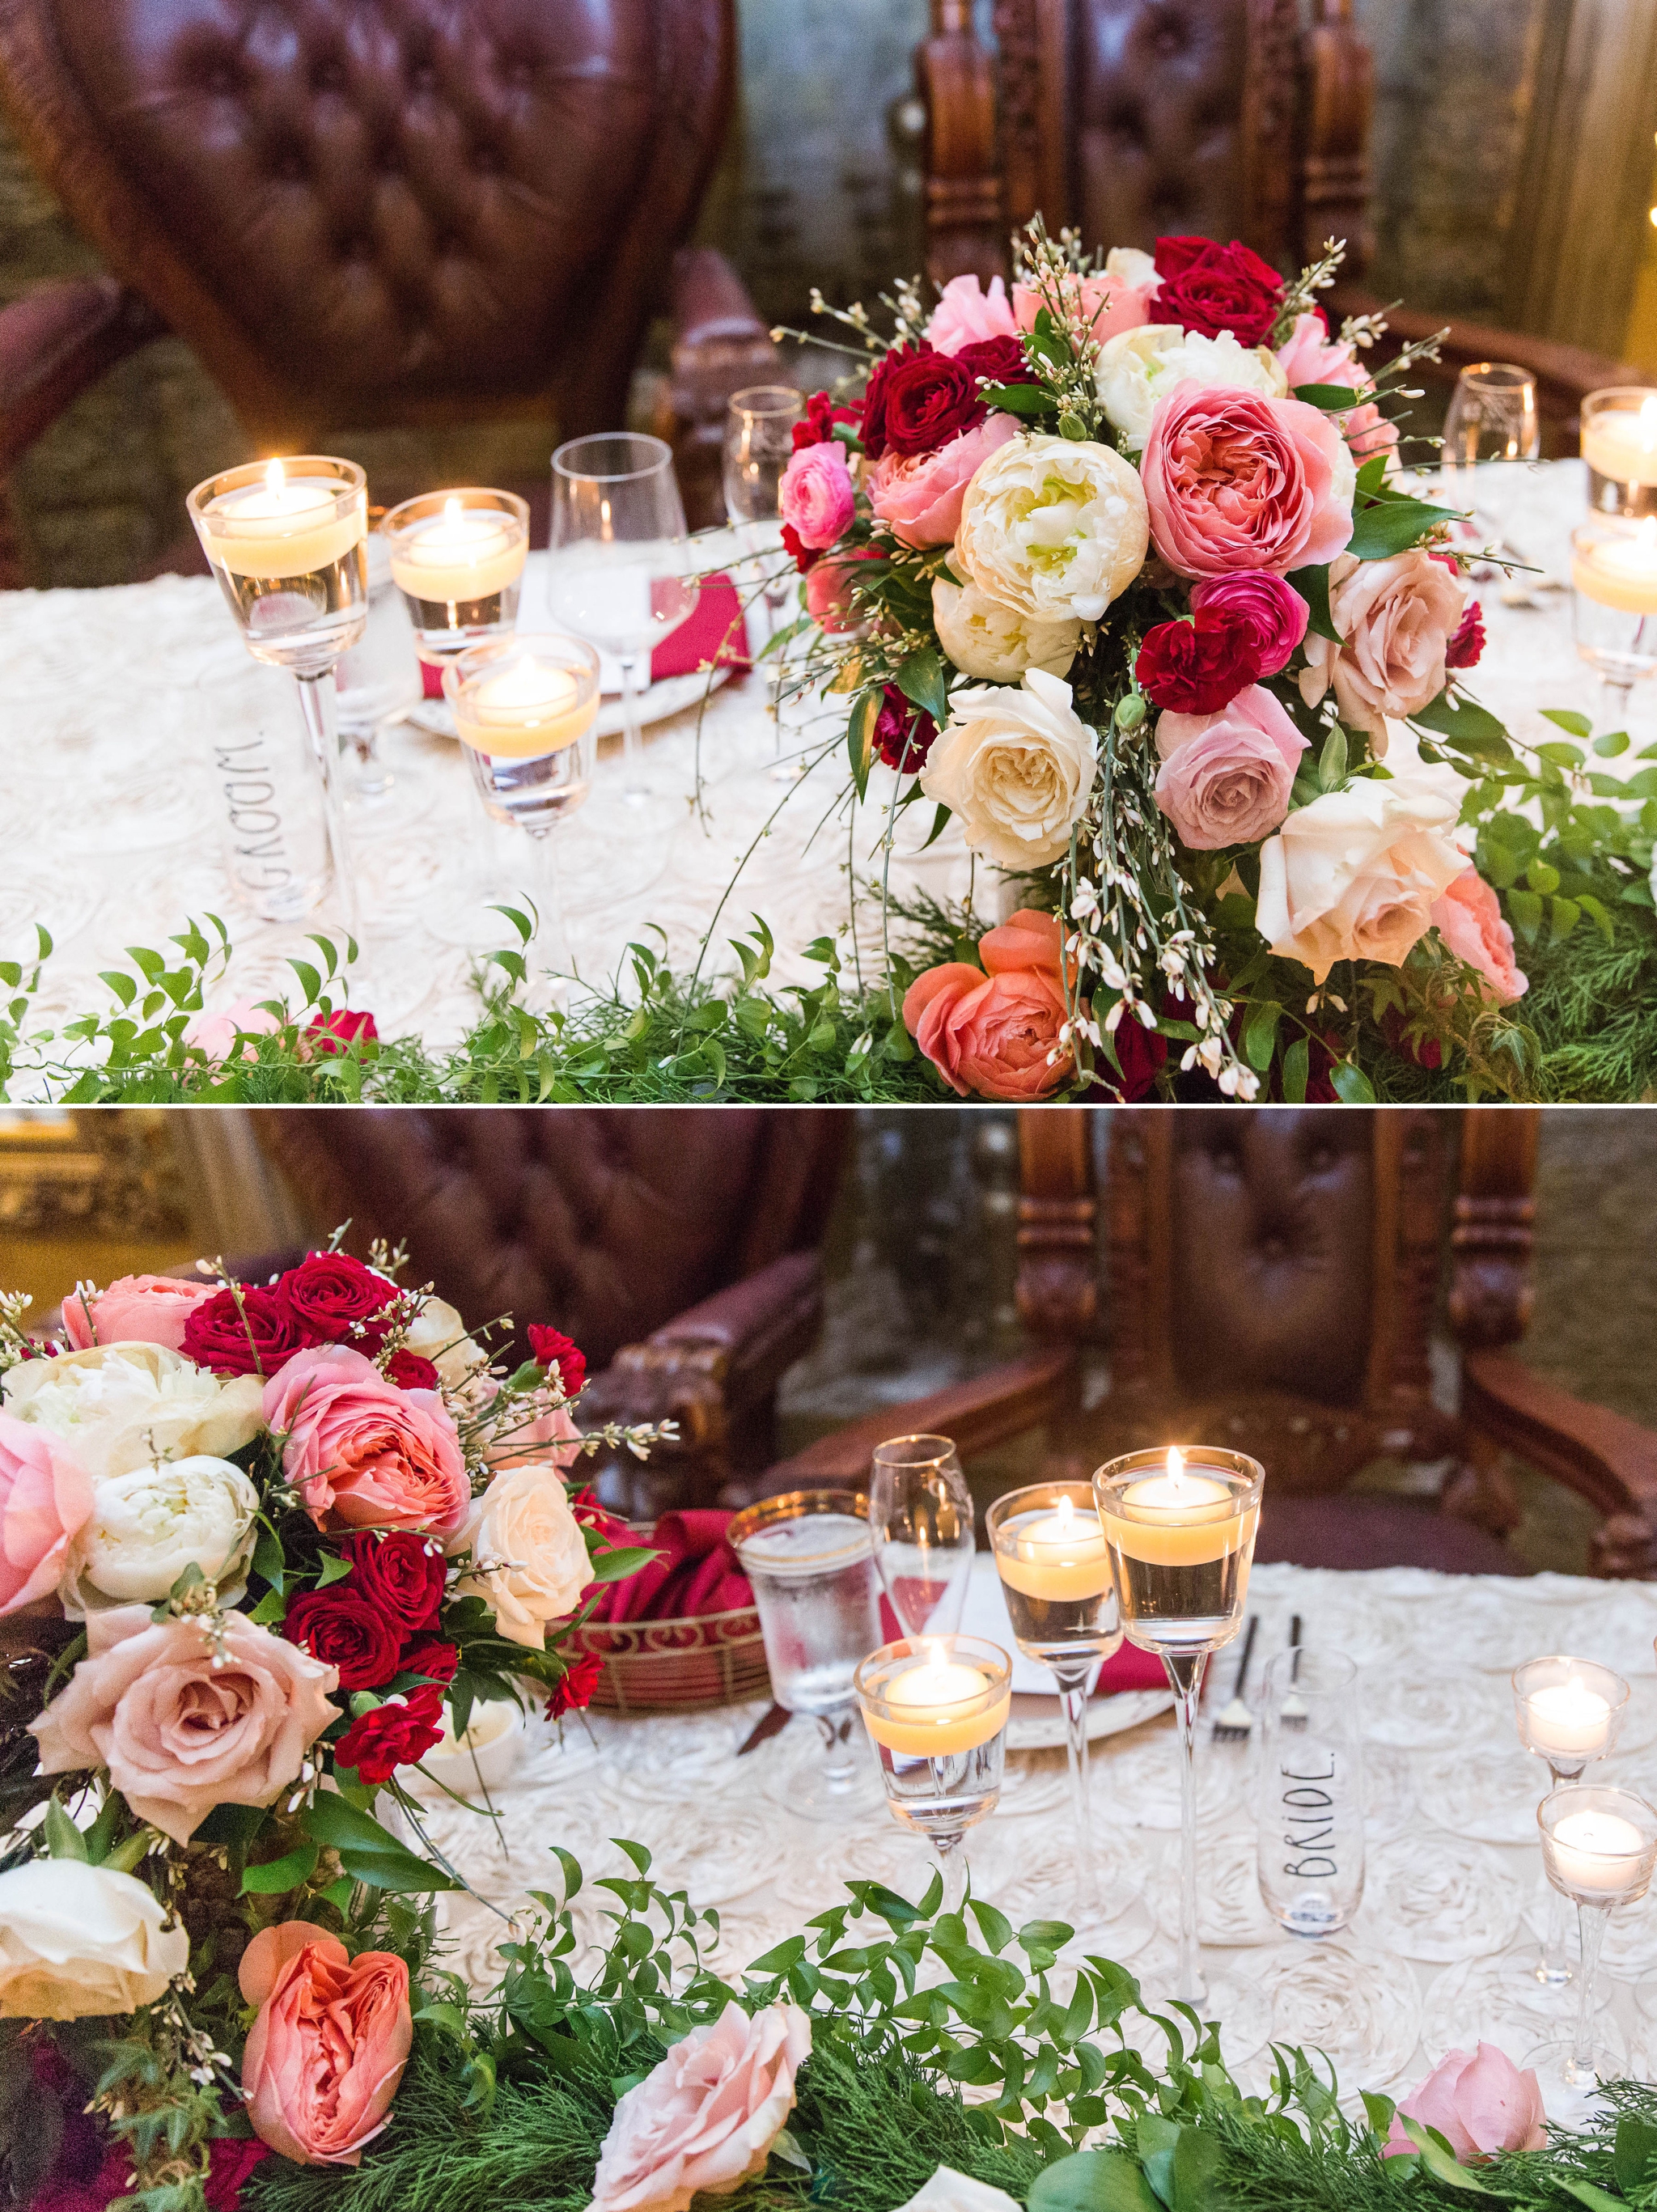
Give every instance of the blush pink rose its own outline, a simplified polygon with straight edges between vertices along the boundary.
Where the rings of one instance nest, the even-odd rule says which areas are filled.
[[[785,470],[779,486],[779,512],[782,521],[791,526],[806,548],[820,550],[833,545],[852,522],[855,509],[854,495],[845,448],[835,441],[804,447],[795,453]]]
[[[1316,385],[1342,386],[1357,392],[1372,381],[1350,343],[1331,340],[1320,315],[1309,313],[1298,316],[1290,337],[1276,351],[1276,359],[1286,375],[1291,393],[1297,386]],[[1345,441],[1360,460],[1398,446],[1399,428],[1372,400],[1339,418]]]
[[[70,1542],[94,1512],[92,1480],[64,1444],[42,1426],[0,1412],[0,1616],[51,1601],[64,1567]]]
[[[1501,2151],[1536,2151],[1546,2147],[1545,2114],[1536,2072],[1520,2069],[1496,2045],[1480,2041],[1474,2055],[1457,2048],[1450,2051],[1418,2087],[1399,2102],[1397,2112],[1443,2134],[1459,2161],[1478,2162]],[[1417,2150],[1395,2116],[1382,2155],[1410,2155]]]
[[[1424,707],[1444,688],[1448,648],[1462,620],[1468,592],[1454,568],[1417,548],[1381,560],[1360,562],[1344,554],[1330,568],[1330,608],[1342,644],[1318,636],[1308,637],[1300,689],[1308,704],[1315,704],[1332,684],[1342,721],[1370,732],[1378,757],[1387,750],[1387,718],[1405,719]]]
[[[215,1295],[220,1286],[215,1282],[173,1279],[150,1274],[124,1276],[88,1298],[74,1293],[63,1303],[64,1330],[74,1349],[89,1349],[94,1343],[145,1342],[182,1352],[185,1322],[195,1308]]]
[[[252,1937],[240,1962],[239,1980],[244,1999],[259,2008],[245,2047],[242,2070],[249,2119],[261,2141],[296,2163],[358,2166],[364,2146],[382,2131],[411,2048],[412,2032],[408,1966],[395,1954],[367,1950],[351,1959],[340,1940],[308,1922],[288,1922],[269,1927]]]
[[[1188,848],[1211,850],[1255,842],[1278,827],[1287,813],[1295,776],[1308,743],[1274,695],[1257,684],[1241,691],[1222,711],[1204,716],[1164,712],[1156,722],[1156,742],[1162,763],[1154,790],[1157,803]]]
[[[927,343],[938,352],[952,356],[967,345],[998,337],[1017,336],[1018,328],[1000,276],[992,276],[986,294],[975,273],[956,276],[945,285],[924,333]]]
[[[289,1358],[265,1386],[261,1406],[267,1426],[283,1437],[282,1468],[318,1527],[411,1528],[447,1535],[460,1525],[470,1505],[470,1485],[456,1426],[436,1390],[400,1389],[383,1378],[367,1357],[345,1346],[330,1346],[303,1350]]]
[[[337,1671],[240,1613],[223,1614],[222,1666],[206,1627],[194,1618],[153,1623],[149,1606],[126,1606],[92,1613],[85,1622],[88,1649],[66,1686],[29,1727],[39,1742],[40,1770],[48,1774],[103,1766],[135,1814],[182,1844],[219,1803],[268,1806],[297,1778],[309,1746],[341,1713],[327,1695],[337,1686]]]
[[[905,456],[889,449],[876,467],[868,486],[873,511],[902,544],[917,550],[952,543],[959,526],[965,491],[983,460],[1017,435],[1017,425],[1012,416],[993,412],[981,423],[928,455]]]
[[[816,562],[804,577],[804,599],[807,612],[826,634],[843,635],[856,629],[863,618],[854,605],[850,591],[850,574],[853,563],[885,557],[874,547],[852,547]]]
[[[949,962],[920,974],[905,994],[902,1018],[922,1051],[958,1094],[1021,1101],[1041,1097],[1061,1085],[1073,1072],[1073,1053],[1058,1035],[1071,1014],[1065,1002],[1061,926],[1053,915],[1023,909],[979,940],[983,971],[966,963]]]
[[[1142,475],[1153,540],[1168,566],[1193,579],[1223,575],[1242,568],[1284,572],[1332,561],[1350,539],[1356,466],[1332,421],[1306,404],[1237,389],[1207,388],[1187,379],[1158,402],[1144,447]]]
[[[251,1000],[242,999],[219,1013],[200,1012],[191,1018],[183,1033],[184,1044],[199,1048],[211,1062],[222,1062],[231,1056],[239,1033],[246,1036],[277,1033],[282,1024],[268,1010]],[[246,1060],[257,1060],[257,1049],[250,1043],[243,1044],[240,1057]]]
[[[1089,322],[1091,339],[1101,345],[1123,331],[1145,325],[1150,319],[1147,294],[1109,275],[1066,278],[1063,295],[1072,317]],[[1040,311],[1049,303],[1040,289],[1016,284],[1013,290],[1013,313],[1020,330],[1033,330]]]
[[[597,2165],[590,2212],[686,2212],[697,2191],[725,2197],[761,2172],[795,2102],[795,2076],[812,2047],[810,2018],[787,2002],[768,2006],[750,2017],[731,2001],[716,2021],[696,2028],[669,2049],[662,2062],[619,2100]]]
[[[1499,1003],[1508,1003],[1526,994],[1528,978],[1515,966],[1514,931],[1502,916],[1496,891],[1471,866],[1446,888],[1430,908],[1430,919],[1449,951],[1485,975],[1490,995]]]

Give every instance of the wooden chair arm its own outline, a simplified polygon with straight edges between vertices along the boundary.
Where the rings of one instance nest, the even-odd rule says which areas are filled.
[[[0,307],[0,474],[2,477],[77,397],[127,356],[163,331],[165,325],[144,300],[112,276],[61,280],[40,287]]]
[[[1578,1400],[1521,1364],[1496,1352],[1472,1352],[1463,1360],[1462,1414],[1470,1427],[1581,1494],[1605,1516],[1591,1543],[1593,1571],[1611,1577],[1657,1578],[1657,1433],[1611,1411]]]

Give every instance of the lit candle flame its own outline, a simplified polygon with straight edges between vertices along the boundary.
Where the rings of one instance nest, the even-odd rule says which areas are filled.
[[[1072,1501],[1068,1495],[1064,1495],[1059,1501],[1056,1517],[1059,1525],[1059,1538],[1061,1541],[1067,1540],[1071,1534],[1074,1514]]]
[[[1168,1480],[1176,1491],[1182,1486],[1185,1475],[1185,1457],[1180,1448],[1174,1447],[1168,1449],[1166,1465]]]
[[[285,488],[285,471],[281,459],[272,459],[268,465],[265,475],[265,489],[274,497],[280,497]]]
[[[452,528],[458,522],[461,514],[461,503],[458,496],[450,496],[445,500],[443,516],[445,525]]]

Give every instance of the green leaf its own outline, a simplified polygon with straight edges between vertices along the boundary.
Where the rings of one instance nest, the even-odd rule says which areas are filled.
[[[1284,580],[1306,602],[1310,611],[1309,628],[1311,632],[1332,642],[1341,643],[1340,635],[1333,624],[1330,606],[1328,565],[1325,564],[1301,568],[1289,573]]]
[[[1384,2138],[1389,2132],[1396,2107],[1393,2100],[1381,2094],[1365,2091],[1360,2093],[1369,2125],[1375,2134]]]
[[[1263,1072],[1270,1066],[1275,1047],[1276,1030],[1283,1012],[1283,1007],[1276,1001],[1266,1000],[1251,1007],[1244,1040],[1245,1055],[1256,1072]]]
[[[896,670],[896,681],[904,696],[931,717],[941,731],[950,717],[942,658],[938,652],[928,646],[907,656]]]
[[[1036,417],[1054,411],[1057,404],[1051,392],[1042,386],[1021,383],[1014,385],[988,385],[981,388],[981,396],[992,410],[1029,418]]]
[[[1179,2124],[1155,2112],[1145,2112],[1136,2122],[1135,2142],[1142,2167],[1152,2190],[1165,2205],[1173,2208],[1174,2202],[1174,2162],[1183,2130]]]
[[[85,1838],[54,1796],[47,1802],[44,1826],[49,1856],[54,1859],[70,1859],[87,1863],[89,1855]]]
[[[1329,731],[1320,757],[1317,773],[1319,785],[1323,793],[1337,790],[1346,780],[1349,756],[1349,750],[1345,731],[1338,720]]]
[[[336,1850],[346,1871],[356,1881],[385,1891],[404,1894],[455,1888],[461,1886],[442,1869],[416,1856],[369,1814],[349,1805],[342,1796],[320,1791],[303,1816],[306,1832],[314,1842]]]
[[[1603,733],[1593,740],[1593,751],[1601,757],[1616,757],[1628,750],[1630,740],[1626,732],[1614,731]]]
[[[1504,725],[1493,714],[1459,691],[1453,698],[1448,690],[1408,718],[1411,723],[1445,737],[1458,750],[1477,757],[1507,761],[1514,757]]]
[[[1624,2114],[1618,2120],[1612,2158],[1613,2171],[1619,2188],[1628,2196],[1646,2179],[1657,2153],[1657,2129],[1631,2114]]]
[[[1528,944],[1534,942],[1541,926],[1544,910],[1542,898],[1531,890],[1514,889],[1505,892],[1505,900],[1514,927]]]
[[[349,1576],[353,1570],[351,1562],[339,1554],[324,1554],[320,1575],[316,1588],[321,1589]]]
[[[1005,1949],[1013,1939],[1013,1929],[1010,1921],[1002,1912],[976,1897],[968,1899],[968,1908],[976,1921],[986,1944],[992,1952],[998,1954]]]
[[[598,1582],[611,1582],[625,1579],[664,1554],[658,1550],[646,1547],[617,1547],[592,1562],[592,1577]]]
[[[1553,941],[1561,941],[1569,935],[1580,918],[1581,909],[1579,903],[1567,897],[1554,896],[1550,899],[1549,913]]]
[[[1588,2181],[1553,2175],[1558,2185],[1584,2205],[1589,2208],[1589,2212],[1627,2212],[1627,2205],[1624,2197],[1613,2196]]]
[[[191,1844],[211,1843],[246,1849],[264,1826],[267,1815],[265,1808],[221,1803],[213,1809],[191,1837]]]
[[[241,1893],[283,1894],[302,1885],[313,1872],[320,1855],[319,1845],[314,1842],[300,1844],[277,1859],[245,1868],[241,1882]]]
[[[1354,1061],[1345,1060],[1337,1063],[1332,1071],[1331,1082],[1339,1098],[1344,1103],[1355,1104],[1375,1104],[1375,1092],[1368,1077]]]
[[[1291,388],[1290,397],[1326,412],[1336,413],[1346,411],[1365,404],[1360,393],[1347,386],[1311,384]]]
[[[1283,1085],[1285,1102],[1297,1104],[1304,1103],[1308,1082],[1309,1065],[1309,1041],[1302,1036],[1290,1046],[1284,1055],[1283,1069]]]
[[[1592,729],[1591,721],[1581,714],[1571,710],[1555,710],[1543,709],[1543,716],[1575,738],[1585,740],[1589,738]],[[1600,750],[1602,746],[1596,744],[1595,750]]]
[[[273,1589],[266,1591],[248,1615],[249,1619],[258,1625],[270,1626],[285,1620],[288,1601],[280,1592]]]
[[[852,709],[847,729],[848,757],[859,801],[865,796],[875,732],[884,694],[882,687],[871,687],[860,692]]]
[[[1345,550],[1360,561],[1387,558],[1411,547],[1435,523],[1457,520],[1454,511],[1414,499],[1406,499],[1372,504],[1356,515],[1352,536]]]
[[[1040,2171],[1030,2185],[1027,2198],[1028,2212],[1160,2212],[1159,2203],[1134,2159],[1123,2151],[1088,2150],[1054,2161]]]
[[[272,1529],[262,1523],[259,1528],[252,1561],[253,1571],[280,1593],[284,1588],[285,1560],[281,1542]]]
[[[1492,2193],[1457,2161],[1445,2138],[1436,2130],[1431,2130],[1410,2116],[1399,2115],[1401,2126],[1420,2151],[1423,2167],[1437,2179],[1449,2186],[1475,2193],[1488,2194]]]

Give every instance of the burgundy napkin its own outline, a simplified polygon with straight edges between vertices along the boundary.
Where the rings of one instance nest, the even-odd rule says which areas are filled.
[[[666,1514],[658,1521],[649,1544],[662,1555],[623,1581],[603,1585],[592,1618],[596,1621],[616,1623],[695,1617],[745,1607],[751,1603],[751,1589],[725,1535],[731,1514],[722,1510],[697,1510]]]
[[[1168,1686],[1166,1669],[1161,1658],[1126,1642],[1115,1655],[1103,1663],[1093,1693],[1096,1696],[1131,1691],[1164,1689]]]

